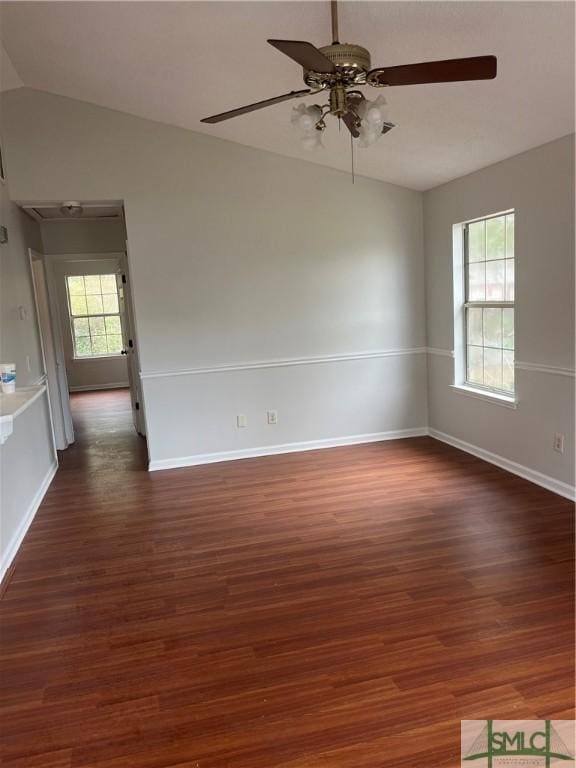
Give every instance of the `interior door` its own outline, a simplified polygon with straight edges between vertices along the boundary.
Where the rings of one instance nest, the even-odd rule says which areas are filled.
[[[132,305],[128,276],[126,256],[121,261],[121,266],[117,274],[117,282],[120,314],[123,342],[123,349],[122,354],[126,355],[127,361],[128,378],[130,387],[133,420],[136,431],[141,435],[146,435],[145,422],[143,414],[139,372],[139,364],[135,334]]]
[[[59,450],[64,450],[75,440],[69,402],[68,385],[61,338],[58,332],[59,326],[54,320],[51,304],[48,277],[42,255],[29,248],[29,256],[33,281],[33,286],[41,349],[45,374],[55,446]]]

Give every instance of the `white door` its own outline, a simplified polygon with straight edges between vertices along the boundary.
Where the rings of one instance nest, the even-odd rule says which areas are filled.
[[[142,403],[139,372],[139,364],[133,317],[133,312],[126,258],[125,255],[121,262],[121,267],[117,274],[117,280],[121,326],[122,327],[123,347],[122,354],[126,354],[127,360],[128,378],[130,386],[133,420],[136,431],[141,435],[146,434]]]
[[[74,441],[73,427],[70,409],[67,377],[59,321],[53,316],[47,275],[42,255],[29,248],[30,265],[32,273],[37,319],[47,387],[55,445],[58,450],[63,450]]]

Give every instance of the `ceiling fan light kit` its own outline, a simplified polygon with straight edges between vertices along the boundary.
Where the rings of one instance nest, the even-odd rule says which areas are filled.
[[[292,110],[291,122],[299,134],[303,147],[314,150],[322,147],[321,136],[326,127],[325,118],[330,114],[347,127],[352,139],[357,138],[360,147],[369,147],[395,126],[387,118],[385,107],[387,101],[381,96],[371,103],[357,87],[369,86],[377,88],[423,84],[493,79],[497,72],[496,56],[481,56],[371,69],[371,55],[367,49],[359,45],[339,42],[337,0],[331,0],[332,44],[319,48],[306,41],[268,39],[268,43],[300,65],[303,70],[303,78],[306,88],[202,119],[204,123],[217,123],[285,101],[328,91],[328,102],[322,105],[307,106],[302,104]]]

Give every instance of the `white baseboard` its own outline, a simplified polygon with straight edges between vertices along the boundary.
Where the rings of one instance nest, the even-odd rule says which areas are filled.
[[[342,446],[360,444],[415,437],[429,436],[473,455],[571,500],[576,500],[576,488],[554,478],[437,430],[426,428],[413,428],[408,429],[310,441],[298,442],[221,452],[202,454],[149,461],[149,471],[156,471],[266,456],[323,449]]]
[[[113,382],[115,383],[110,383],[95,385],[89,385],[69,386],[69,391],[72,392],[95,391],[101,390],[123,388],[129,388],[129,382]]]
[[[573,501],[576,500],[576,488],[568,484],[496,454],[437,430],[430,428],[427,433],[432,437],[486,461]]]
[[[331,438],[312,441],[298,442],[229,451],[195,455],[150,461],[149,466],[149,471],[153,471],[185,467],[272,455],[315,450],[344,446],[407,438],[426,436],[428,432],[427,428],[413,428],[409,429],[365,434],[336,438]]]
[[[0,582],[3,580],[30,526],[41,503],[55,475],[59,465],[55,461],[48,471],[32,500],[20,524],[12,537],[6,551],[2,556],[0,562]]]

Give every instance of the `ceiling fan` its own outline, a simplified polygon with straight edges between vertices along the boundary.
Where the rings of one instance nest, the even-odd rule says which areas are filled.
[[[317,49],[311,42],[269,39],[268,43],[303,67],[303,79],[308,88],[294,91],[202,119],[202,123],[217,123],[282,102],[329,90],[329,102],[325,105],[294,109],[293,123],[302,130],[304,139],[308,138],[310,149],[316,142],[314,133],[325,130],[324,116],[331,114],[343,122],[354,138],[362,137],[366,146],[395,126],[386,120],[382,108],[385,101],[382,97],[370,103],[356,87],[367,85],[377,88],[407,85],[492,79],[497,75],[497,59],[493,55],[436,61],[371,69],[370,51],[360,45],[339,43],[337,0],[331,0],[332,44]]]

